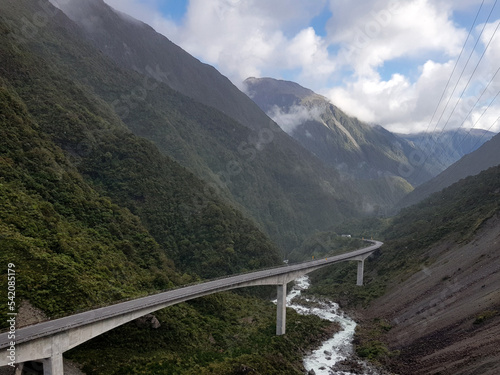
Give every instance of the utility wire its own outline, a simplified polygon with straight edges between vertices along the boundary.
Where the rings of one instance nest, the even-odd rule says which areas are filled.
[[[484,4],[484,0],[483,0],[477,12],[475,17],[462,48],[458,58],[457,59],[451,74],[435,109],[431,119],[426,129],[425,133],[428,133],[428,140],[429,146],[431,145],[432,134],[428,132],[432,122],[445,96],[447,90],[451,82],[453,76],[464,51],[466,47],[468,41],[471,36],[473,30],[475,26],[481,11]],[[429,158],[433,148],[429,147],[427,154],[417,174],[416,179],[417,181],[423,171],[425,164]],[[463,73],[463,71],[458,80],[457,85],[460,80]],[[436,143],[437,145],[437,138],[434,142],[434,147]],[[447,102],[443,113],[446,108],[448,104]],[[470,55],[468,60],[470,60]],[[439,122],[439,119],[436,126]],[[456,85],[454,89],[456,89]]]
[[[471,35],[479,15],[482,8],[484,4],[484,0],[483,0],[477,13],[468,34],[460,53],[459,56],[456,61],[454,67],[441,96],[435,109],[434,112],[425,132],[427,133],[434,118],[445,95],[452,78],[457,67],[460,59],[465,49],[467,43]]]
[[[473,55],[478,43],[495,8],[498,1],[499,0],[495,0],[495,2],[489,13],[488,17],[483,26],[481,33],[477,39],[471,52],[463,68],[451,94],[450,95],[444,108],[434,128],[433,133],[436,131],[437,127],[443,116],[450,102],[453,95],[456,90],[461,79]],[[429,128],[434,117],[439,107],[448,87],[451,80],[454,72],[458,64],[464,50],[473,30],[478,18],[484,3],[484,0],[483,0],[481,4],[471,27],[467,38],[464,44],[461,52],[455,64],[455,66],[445,88],[431,120],[427,128],[426,132],[428,132]],[[429,147],[429,149],[416,177],[417,180],[419,176],[422,173],[426,163],[438,142],[438,138],[442,135],[442,130],[441,133],[435,138],[433,147]],[[441,145],[443,151],[445,146]],[[477,68],[477,64],[474,70],[474,72]],[[433,137],[429,136],[429,140]]]
[[[460,101],[468,88],[472,79],[487,51],[490,45],[500,26],[500,22],[499,21],[496,28],[482,54],[477,64],[461,94],[456,103],[447,120],[442,129],[440,135],[443,132],[457,107],[460,102]]]
[[[462,124],[456,130],[451,138],[452,141],[457,135],[460,129],[464,126],[466,121],[472,113],[475,108],[489,88],[500,71],[500,67],[499,67],[492,78],[484,89],[467,115],[462,122]],[[470,134],[486,112],[491,106],[500,93],[499,91],[481,115],[474,123],[467,133],[462,139],[457,146],[458,149]],[[438,156],[441,157],[445,151],[443,146],[441,154]],[[457,152],[456,148],[453,153]]]
[[[434,128],[433,132],[435,132],[450,102],[452,97],[456,90],[466,69],[467,68],[477,46],[482,36],[490,18],[496,5],[498,0],[494,0],[496,1],[491,9],[487,19],[484,24],[480,34],[477,39],[473,47],[465,65],[464,66],[452,92],[449,97],[445,107],[443,111]],[[477,63],[474,72],[475,72],[479,63]]]
[[[480,137],[476,142],[473,147],[473,148],[477,146],[487,132],[489,132],[493,127],[500,119],[500,115],[485,132],[484,134],[483,132],[483,136]]]

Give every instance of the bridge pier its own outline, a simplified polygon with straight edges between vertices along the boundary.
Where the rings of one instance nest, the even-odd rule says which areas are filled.
[[[287,284],[285,283],[277,286],[277,314],[276,331],[276,335],[284,335],[286,331],[286,306]]]
[[[357,286],[361,286],[363,285],[364,267],[364,259],[360,260],[358,260],[357,277]]]
[[[364,270],[364,261],[373,253],[371,252],[366,254],[365,254],[353,259],[358,261],[357,276],[357,286],[362,286],[363,284]]]
[[[276,285],[278,294],[277,303],[276,335],[283,335],[286,331],[286,284],[308,273],[339,262],[348,261],[358,261],[358,274],[357,285],[363,285],[364,260],[377,249],[382,246],[382,242],[372,241],[373,245],[353,252],[305,263],[258,271],[248,274],[231,276],[224,279],[211,280],[197,285],[192,285],[157,294],[136,299],[78,314],[40,323],[36,325],[19,329],[16,335],[16,359],[18,363],[26,363],[31,361],[42,362],[44,374],[63,375],[63,353],[93,338],[121,325],[158,310],[183,302],[211,294],[243,287],[267,285]],[[8,332],[0,333],[0,351],[9,348],[10,343]],[[8,356],[0,356],[0,367],[9,365]],[[22,368],[18,368],[17,373],[22,372]]]
[[[19,365],[18,363],[15,371],[15,375],[22,375],[23,373],[24,367],[24,363],[19,363]]]
[[[62,354],[56,354],[51,357],[43,361],[43,374],[46,375],[64,375],[63,357]]]

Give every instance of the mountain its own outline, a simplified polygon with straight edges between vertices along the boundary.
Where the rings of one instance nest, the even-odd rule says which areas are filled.
[[[404,209],[396,216],[388,221],[380,236],[385,241],[381,251],[368,258],[365,267],[365,287],[357,288],[346,281],[356,279],[356,270],[347,266],[319,272],[311,277],[313,284],[310,292],[332,297],[344,305],[355,309],[360,322],[355,341],[357,355],[385,364],[391,372],[403,375],[438,374],[496,374],[500,365],[498,350],[500,343],[500,293],[497,286],[500,282],[500,165],[463,179],[413,206]]]
[[[35,259],[54,265],[45,267],[52,277],[58,277],[57,262],[62,262],[91,274],[91,261],[102,262],[102,269],[95,275],[105,281],[106,271],[118,284],[127,270],[119,263],[131,264],[133,273],[143,274],[145,268],[152,275],[145,280],[141,293],[177,285],[182,279],[170,269],[176,266],[176,271],[206,278],[236,273],[249,269],[279,264],[279,250],[254,223],[220,198],[206,195],[208,185],[169,157],[161,154],[153,143],[135,135],[127,129],[109,106],[54,65],[50,64],[27,45],[16,44],[12,29],[3,21],[3,36],[0,46],[2,61],[1,79],[2,171],[3,197],[2,224],[11,246],[4,248],[2,255],[25,263],[25,272],[38,269]],[[4,17],[27,13],[38,8],[18,2],[14,7],[1,9]],[[37,296],[38,291],[29,292],[20,285],[19,297]],[[98,293],[93,289],[100,287],[98,283],[87,291],[108,299],[114,294],[101,294],[107,287]],[[98,298],[81,298],[79,303],[86,305],[101,302]],[[24,242],[31,245],[30,251],[15,253]],[[85,283],[68,283],[68,290],[74,287],[85,288]],[[62,291],[56,291],[53,298],[70,298]],[[39,31],[50,38],[49,28]],[[64,36],[59,32],[58,41],[64,43]],[[42,284],[40,293],[49,286]],[[169,273],[177,283],[169,281]]]
[[[484,130],[476,129],[458,129],[437,133],[398,134],[398,136],[410,142],[421,149],[428,158],[436,160],[437,164],[442,166],[443,170],[450,166],[464,156],[474,151],[493,137],[495,133]]]
[[[251,129],[259,129],[274,125],[269,123],[269,119],[236,87],[212,66],[202,63],[149,26],[109,7],[103,0],[68,0],[52,2],[57,6],[72,20],[81,27],[85,37],[89,40],[107,56],[124,68],[134,70],[166,84],[173,89],[206,105],[216,108]]]
[[[500,295],[497,286],[500,282],[500,255],[498,243],[500,236],[500,165],[486,170],[475,176],[468,177],[431,196],[417,205],[408,208],[395,218],[394,225],[386,233],[390,247],[387,252],[379,261],[386,263],[376,270],[394,281],[388,283],[386,294],[367,308],[367,319],[385,319],[391,327],[382,337],[391,350],[398,350],[397,360],[389,361],[392,371],[401,374],[496,374],[500,365],[498,350],[500,343]]]
[[[397,207],[406,207],[419,202],[434,193],[439,191],[468,176],[475,175],[489,168],[500,164],[500,135],[496,135],[492,139],[485,143],[477,150],[463,157],[437,176],[424,184],[418,187],[412,192],[406,196],[398,203]]]
[[[51,318],[160,291],[202,279],[279,264],[281,260],[278,247],[249,219],[223,198],[216,195],[208,184],[171,158],[163,154],[154,143],[131,132],[115,112],[113,106],[101,98],[91,86],[83,83],[77,75],[110,83],[122,75],[134,88],[138,81],[137,73],[129,74],[104,58],[78,35],[78,27],[44,1],[13,0],[0,2],[0,173],[0,260],[5,264],[14,263],[19,276],[16,288],[16,303],[21,305],[16,320],[18,327],[28,324],[33,315]],[[251,367],[262,373],[302,374],[302,350],[312,348],[331,326],[320,319],[289,314],[288,337],[277,344],[273,335],[275,310],[266,290],[260,290],[266,299],[229,293],[219,294],[154,313],[161,326],[154,329],[132,322],[63,355],[77,360],[87,374],[162,373],[230,374]],[[6,315],[7,301],[4,293],[0,298],[0,312]],[[72,59],[81,60],[82,70],[74,73]],[[182,97],[166,95],[165,99],[187,100]],[[7,289],[7,279],[1,278],[0,287]]]
[[[325,165],[286,134],[246,96],[215,70],[191,57],[146,25],[116,12],[100,0],[83,2],[69,2],[63,8],[77,23],[61,20],[53,34],[46,37],[54,42],[32,46],[39,55],[86,87],[115,110],[127,127],[135,134],[153,141],[162,153],[171,157],[208,182],[211,187],[206,194],[221,196],[234,206],[256,221],[267,234],[282,247],[294,247],[316,229],[324,229],[343,221],[347,216],[358,215],[363,206],[361,194],[353,183],[341,179],[338,173]],[[139,73],[142,69],[135,69],[138,60],[147,58],[141,66],[156,67],[153,77]],[[178,91],[171,88],[165,81],[163,71],[168,73],[169,79],[192,88],[191,91],[172,84]],[[126,45],[128,59],[122,58],[121,49]],[[230,117],[231,109],[244,117]],[[154,40],[154,47],[148,48],[147,40]],[[207,102],[212,97],[218,98],[217,103]],[[191,93],[192,97],[185,96],[181,91]],[[203,94],[199,96],[192,94],[198,91]],[[203,91],[212,88],[214,93]],[[64,39],[58,36],[63,31]],[[82,43],[85,38],[90,44]]]
[[[296,83],[268,78],[249,78],[244,82],[249,96],[293,138],[327,164],[339,170],[345,178],[355,178],[361,188],[370,186],[362,192],[373,203],[389,206],[412,189],[411,184],[416,186],[439,172],[432,159],[427,161],[423,173],[413,173],[422,159],[420,148],[379,126],[371,126],[346,115],[326,98]],[[390,196],[380,196],[383,191],[391,191]]]

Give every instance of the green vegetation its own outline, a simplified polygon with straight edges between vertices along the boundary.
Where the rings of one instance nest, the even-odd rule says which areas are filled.
[[[385,363],[388,357],[398,356],[399,352],[391,352],[383,341],[383,336],[386,332],[390,331],[392,327],[386,320],[374,319],[372,322],[357,326],[355,336],[354,343],[356,347],[356,352],[361,358],[365,358],[378,364]]]
[[[498,315],[498,311],[494,310],[489,310],[485,311],[478,316],[476,318],[473,323],[474,324],[478,325],[483,323],[497,316]]]
[[[372,300],[384,294],[386,287],[391,280],[404,280],[431,263],[433,259],[427,254],[427,250],[433,245],[445,240],[459,242],[470,240],[483,223],[499,212],[500,206],[500,166],[486,170],[479,175],[464,179],[444,190],[433,195],[419,204],[405,209],[392,219],[370,219],[363,224],[373,223],[373,233],[381,233],[373,237],[382,240],[385,244],[381,249],[365,261],[365,286],[357,289],[353,282],[356,278],[356,265],[347,263],[319,271],[311,275],[312,285],[308,292],[323,295],[339,301],[346,306],[366,305]],[[352,233],[356,235],[360,221],[354,221],[349,224],[354,228]]]
[[[85,182],[59,149],[44,135],[28,113],[26,107],[13,91],[0,80],[0,142],[2,151],[0,157],[0,220],[1,246],[0,261],[4,264],[15,263],[19,275],[17,298],[26,299],[52,316],[177,285],[181,279],[155,241],[144,228],[137,217],[100,195]]]
[[[314,257],[316,259],[324,257],[337,255],[361,248],[367,244],[360,239],[349,237],[344,237],[333,232],[316,232],[316,233],[303,242],[301,246],[293,250],[288,256],[289,262],[296,262],[310,260]]]
[[[275,336],[275,305],[256,298],[245,298],[229,293],[222,293],[195,300],[186,304],[172,306],[155,314],[161,323],[160,329],[140,328],[134,323],[127,324],[123,329],[115,330],[92,341],[69,353],[69,357],[84,365],[84,371],[88,374],[202,374],[236,374],[243,373],[266,374],[302,374],[302,352],[317,345],[331,324],[313,316],[301,316],[292,311],[287,311],[287,336]]]
[[[0,263],[16,263],[16,303],[26,300],[52,318],[129,298],[145,295],[197,280],[256,269],[281,263],[278,249],[255,224],[217,194],[211,187],[161,152],[149,141],[135,135],[125,126],[108,105],[87,86],[71,77],[69,73],[36,53],[62,47],[65,40],[63,30],[57,39],[52,33],[52,24],[38,30],[41,41],[17,44],[13,34],[19,23],[4,20],[10,15],[36,6],[33,2],[13,1],[5,8],[2,2],[0,21],[2,67],[0,74]],[[145,373],[149,374],[216,373],[258,372],[267,374],[300,373],[303,350],[315,345],[330,324],[314,317],[301,317],[290,311],[286,337],[275,337],[275,308],[271,303],[248,295],[226,293],[175,306],[156,313],[163,326],[158,330],[140,328],[133,322],[72,351],[69,356],[82,362],[89,373]],[[85,45],[76,40],[72,48],[85,55]],[[5,314],[6,302],[4,294],[0,299],[0,313]],[[0,287],[6,290],[6,279],[2,278]]]
[[[294,248],[316,229],[322,230],[360,212],[357,203],[361,201],[353,184],[346,184],[333,169],[328,168],[289,138],[263,115],[264,123],[255,124],[253,130],[242,125],[222,112],[202,104],[173,90],[165,84],[146,77],[131,69],[125,70],[84,40],[83,33],[55,17],[52,22],[39,29],[35,38],[26,40],[20,47],[31,52],[31,56],[23,51],[24,56],[47,66],[47,71],[35,70],[35,75],[41,74],[50,79],[50,86],[56,85],[55,91],[39,86],[35,93],[30,83],[30,75],[20,75],[18,64],[13,65],[10,56],[5,62],[5,75],[18,75],[16,88],[26,92],[25,101],[48,95],[46,102],[64,102],[65,97],[59,94],[69,85],[85,94],[74,105],[87,108],[83,111],[62,106],[57,114],[76,121],[75,115],[85,122],[85,128],[68,138],[70,126],[63,130],[57,122],[52,128],[53,109],[46,113],[47,128],[61,148],[77,157],[98,151],[94,146],[96,136],[107,137],[101,126],[97,130],[88,119],[96,116],[126,128],[136,135],[151,140],[162,154],[170,157],[210,184],[219,199],[223,199],[254,220],[265,233],[282,248]],[[12,35],[22,34],[18,20],[40,11],[38,3],[26,0],[15,1],[9,0],[10,4],[2,9],[4,16],[12,19]],[[150,34],[137,31],[141,35],[129,35],[125,26],[115,38],[123,45],[121,38],[130,38],[137,42],[138,36],[147,39]],[[161,70],[157,73],[163,77],[177,73]],[[254,112],[256,106],[247,97],[245,102]],[[203,191],[202,199],[213,194]],[[138,70],[146,70],[147,66],[137,66]],[[200,84],[211,86],[211,81]],[[123,124],[117,117],[122,116]]]

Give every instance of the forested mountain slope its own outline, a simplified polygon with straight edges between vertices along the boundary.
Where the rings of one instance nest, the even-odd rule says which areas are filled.
[[[500,343],[500,294],[498,287],[500,280],[500,165],[462,180],[429,197],[418,204],[405,209],[386,224],[387,228],[382,234],[384,245],[380,252],[369,258],[365,267],[365,288],[355,288],[342,281],[356,278],[353,266],[318,273],[313,278],[314,285],[311,291],[335,297],[345,305],[358,306],[357,312],[364,318],[357,336],[356,349],[359,355],[384,363],[394,372],[400,374],[496,374],[500,361],[498,350]]]
[[[114,112],[112,106],[103,100],[87,85],[74,78],[67,64],[74,56],[69,51],[76,52],[83,61],[93,49],[77,39],[68,41],[62,13],[53,13],[54,22],[39,26],[36,33],[26,34],[22,22],[41,15],[48,3],[27,1],[6,1],[0,3],[0,252],[2,264],[14,263],[19,275],[16,286],[16,302],[27,301],[50,318],[158,291],[197,280],[281,263],[278,249],[253,222],[217,196],[208,185],[175,161],[161,153],[153,143],[132,133]],[[275,307],[268,301],[228,293],[177,306],[172,310],[156,314],[163,328],[155,330],[132,323],[90,342],[88,348],[78,348],[67,354],[81,362],[87,374],[135,373],[146,368],[157,373],[208,373],[215,368],[219,374],[228,374],[250,365],[267,373],[278,373],[284,368],[290,373],[301,374],[301,347],[312,345],[327,326],[318,319],[291,317],[288,338],[279,341],[273,338]],[[117,67],[103,59],[90,61],[103,71],[109,67],[111,73]],[[2,297],[0,311],[5,315],[6,299]],[[280,358],[283,346],[294,348]],[[135,84],[135,76],[120,72]],[[97,348],[98,354],[89,355],[87,350]],[[54,47],[61,55],[49,55]],[[2,279],[0,286],[6,290],[6,279]],[[83,76],[91,70],[83,70],[76,73]],[[97,78],[106,80],[104,73]]]
[[[4,197],[3,223],[15,239],[19,235],[45,239],[37,245],[54,256],[60,253],[80,266],[81,252],[90,251],[83,259],[99,261],[93,252],[107,246],[110,254],[123,252],[138,269],[158,269],[158,290],[175,285],[168,281],[168,270],[174,260],[179,270],[203,277],[212,277],[279,263],[278,250],[253,223],[215,196],[206,196],[207,185],[175,162],[160,153],[152,143],[136,136],[126,128],[108,106],[89,91],[49,65],[21,45],[14,44],[10,29],[2,24],[4,36],[0,42],[2,91],[2,175],[6,190]],[[88,242],[85,235],[70,234],[72,224],[96,234],[96,238]],[[26,206],[26,219],[22,214],[16,215],[16,205]],[[92,304],[98,300],[80,298],[81,303]],[[58,276],[57,269],[48,270],[47,275]],[[30,254],[16,254],[13,247],[10,256],[26,256]],[[63,293],[55,293],[56,298],[68,298]],[[155,271],[150,286],[140,293],[152,289]],[[114,265],[102,260],[103,267]],[[16,190],[20,197],[13,194],[8,188]],[[59,220],[64,230],[56,229]]]
[[[171,89],[168,85],[133,71],[121,68],[95,48],[84,41],[85,33],[62,13],[56,13],[48,24],[33,37],[26,39],[24,45],[61,72],[75,80],[113,108],[130,130],[135,134],[153,141],[162,153],[170,156],[210,183],[217,196],[222,196],[234,205],[244,210],[245,214],[255,219],[271,238],[283,247],[294,246],[315,229],[328,227],[360,211],[362,201],[355,185],[341,180],[336,172],[324,166],[322,162],[300,146],[260,111],[264,122],[250,129],[220,111],[202,104]],[[14,20],[22,17],[21,11],[12,5],[4,14]],[[19,2],[31,8],[32,15],[39,11],[38,4]],[[246,98],[255,109],[255,104]],[[92,142],[92,138],[81,141]],[[14,22],[14,26],[22,27]]]
[[[173,89],[202,103],[215,108],[233,118],[245,126],[256,130],[269,126],[267,116],[243,93],[213,67],[202,63],[149,26],[111,8],[101,0],[68,0],[64,1],[54,1],[55,5],[60,7],[65,13],[70,18],[81,27],[84,34],[93,44],[123,68],[134,70],[140,73],[154,78],[166,84]]]

